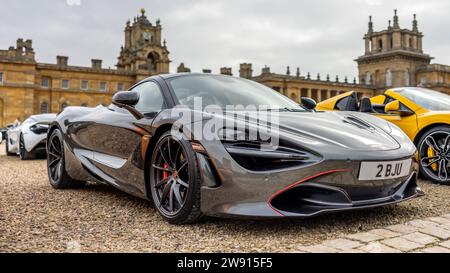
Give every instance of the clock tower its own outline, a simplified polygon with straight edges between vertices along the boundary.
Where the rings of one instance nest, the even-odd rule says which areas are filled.
[[[125,43],[121,50],[120,55],[118,58],[117,68],[137,72],[144,74],[153,75],[167,73],[169,72],[169,66],[170,62],[169,55],[165,40],[162,42],[161,35],[162,29],[159,18],[154,25],[149,21],[145,13],[145,9],[141,9],[141,14],[134,18],[133,22],[127,21],[125,29]]]

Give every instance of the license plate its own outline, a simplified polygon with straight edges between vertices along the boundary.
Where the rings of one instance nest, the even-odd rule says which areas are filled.
[[[406,159],[408,160],[394,161],[372,162],[362,162],[360,168],[359,176],[359,180],[382,180],[398,178],[406,176],[410,174],[411,165],[412,163],[412,159]]]

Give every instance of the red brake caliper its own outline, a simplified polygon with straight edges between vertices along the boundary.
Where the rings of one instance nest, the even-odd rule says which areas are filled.
[[[166,171],[164,171],[163,174],[163,179],[165,179],[169,177],[169,173]],[[166,162],[163,167],[166,169],[168,168],[168,164]]]

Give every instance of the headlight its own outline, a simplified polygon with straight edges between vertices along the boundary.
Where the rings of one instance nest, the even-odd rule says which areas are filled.
[[[36,124],[32,126],[31,125],[30,129],[33,133],[38,134],[43,134],[47,133],[49,126],[44,124]]]

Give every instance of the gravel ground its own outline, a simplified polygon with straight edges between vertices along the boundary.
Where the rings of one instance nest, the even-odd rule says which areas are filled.
[[[425,180],[419,184],[428,196],[390,207],[330,215],[304,220],[248,221],[209,219],[200,224],[185,226],[174,226],[164,223],[148,202],[127,195],[109,186],[91,184],[80,190],[55,191],[51,188],[47,180],[45,160],[39,160],[20,162],[17,157],[5,157],[4,152],[4,145],[0,145],[0,252],[176,252],[287,252],[299,250],[300,246],[319,243],[324,240],[337,238],[349,233],[359,232],[394,224],[403,223],[412,219],[441,215],[449,212],[450,202],[450,187],[433,185]]]

